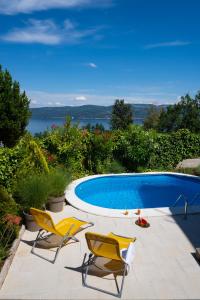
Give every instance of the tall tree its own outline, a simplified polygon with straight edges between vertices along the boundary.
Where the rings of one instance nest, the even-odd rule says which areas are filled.
[[[153,105],[149,108],[148,113],[144,121],[144,129],[156,129],[158,125],[160,115],[162,110],[159,108]]]
[[[18,82],[12,80],[12,78],[10,74],[7,70],[3,71],[0,65],[0,142],[2,142],[4,146],[12,147],[16,144],[18,140],[24,133],[30,116],[29,105],[30,102],[25,93],[25,92],[20,93],[20,87]]]
[[[126,104],[125,105],[124,100],[120,99],[122,100],[117,99],[113,107],[111,118],[111,126],[113,130],[117,129],[121,129],[123,130],[127,129],[130,124],[132,124],[133,120],[133,116],[132,109],[130,104]]]
[[[192,132],[200,132],[200,92],[198,92],[194,99],[188,94],[185,94],[187,95],[181,97],[181,101],[174,105],[169,106],[166,111],[161,112],[158,124],[158,130],[163,132],[167,132],[176,131],[184,128],[188,129]]]

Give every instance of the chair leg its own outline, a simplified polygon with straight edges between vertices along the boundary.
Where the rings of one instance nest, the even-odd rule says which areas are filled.
[[[62,240],[60,244],[57,248],[54,258],[51,260],[35,252],[35,247],[41,235],[41,233],[43,230],[44,229],[40,229],[36,238],[36,240],[35,240],[31,250],[31,253],[37,256],[50,262],[54,264],[58,255],[59,252],[64,243],[64,237]]]
[[[34,242],[31,250],[31,253],[35,254],[34,249],[35,251],[35,247],[39,238],[40,238],[40,235],[43,230],[44,229],[40,229]]]
[[[104,289],[97,288],[86,283],[88,282],[86,281],[89,269],[89,267],[93,264],[94,256],[90,256],[85,266],[85,262],[86,254],[85,254],[82,266],[82,277],[83,281],[82,283],[84,287],[86,287],[102,292],[116,297],[121,298],[124,284],[125,277],[127,269],[127,265],[125,264],[123,272],[122,282],[121,283],[121,287],[119,288],[116,278],[115,274],[114,277],[116,284],[117,289],[117,293],[113,293],[108,291],[102,290]]]

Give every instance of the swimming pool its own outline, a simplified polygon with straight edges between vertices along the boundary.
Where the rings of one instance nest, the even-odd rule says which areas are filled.
[[[182,194],[187,198],[189,203],[200,191],[200,181],[198,177],[174,173],[154,173],[152,174],[144,173],[142,174],[131,174],[99,176],[95,176],[88,179],[86,178],[75,184],[74,189],[75,198],[80,200],[83,205],[83,201],[87,207],[90,205],[94,212],[99,210],[99,208],[106,210],[111,210],[117,212],[127,210],[135,210],[139,208],[144,209],[164,208],[173,207],[174,204],[177,198]],[[176,205],[180,207],[184,206],[184,201],[182,198]],[[196,204],[200,204],[200,199]]]

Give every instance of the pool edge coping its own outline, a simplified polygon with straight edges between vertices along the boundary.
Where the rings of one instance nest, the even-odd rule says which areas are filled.
[[[105,174],[91,175],[75,180],[66,188],[65,193],[65,197],[67,201],[74,207],[84,212],[95,215],[100,216],[116,218],[137,218],[136,211],[137,213],[137,209],[126,210],[127,214],[125,216],[125,210],[119,209],[115,209],[105,208],[98,206],[93,205],[86,202],[80,199],[75,193],[75,189],[79,184],[91,179],[102,177],[114,176],[141,175],[153,174],[174,175],[182,176],[186,177],[199,178],[198,176],[188,174],[172,172],[145,172],[141,173],[135,173]],[[156,208],[142,208],[141,211],[142,211],[141,215],[145,217],[172,215],[180,214],[184,214],[184,207],[160,207]],[[200,206],[188,206],[188,213],[200,213]]]

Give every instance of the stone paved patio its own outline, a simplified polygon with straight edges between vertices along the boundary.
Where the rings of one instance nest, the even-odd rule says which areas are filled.
[[[148,229],[141,228],[135,225],[135,219],[128,219],[109,218],[92,215],[79,211],[70,206],[66,206],[62,213],[51,214],[56,222],[64,217],[71,216],[75,216],[95,223],[96,225],[89,230],[105,234],[111,231],[118,234],[137,237],[136,246],[136,255],[129,273],[126,277],[122,299],[195,299],[200,298],[200,266],[193,256],[196,247],[200,247],[200,214],[189,215],[187,220],[183,220],[183,216],[172,216],[152,217],[148,218],[151,225]],[[88,252],[84,236],[85,230],[76,235],[82,241],[78,243],[72,243],[62,248],[55,264],[52,264],[30,253],[31,248],[30,242],[36,238],[36,233],[25,231],[14,259],[6,279],[0,293],[0,299],[110,299],[115,297],[83,287],[80,269],[85,251]],[[115,284],[112,276],[101,278],[90,276],[89,281],[99,287],[115,292],[116,290]],[[36,250],[49,257],[54,254],[52,250],[38,249]]]

